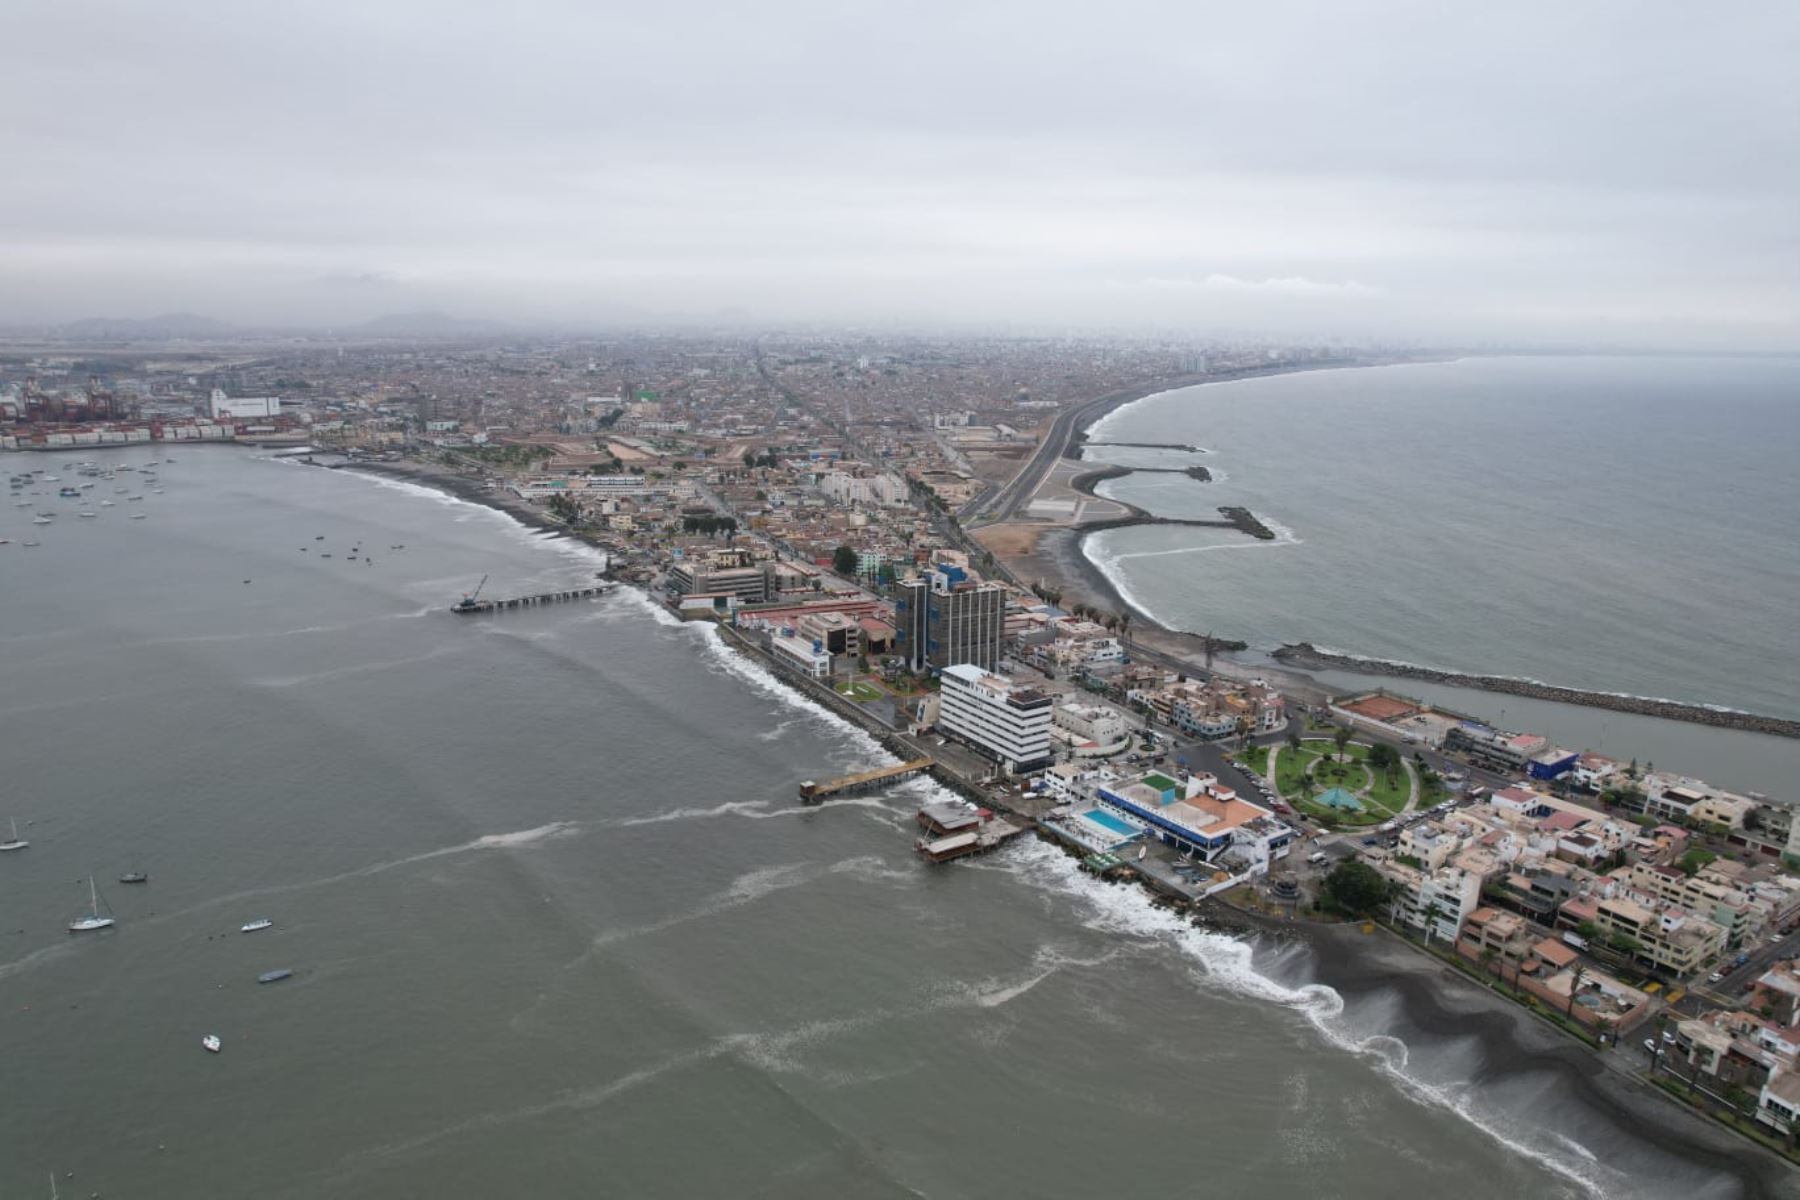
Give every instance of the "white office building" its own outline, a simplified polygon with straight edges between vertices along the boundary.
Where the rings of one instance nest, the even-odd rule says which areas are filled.
[[[998,761],[1009,773],[1022,773],[1041,769],[1051,763],[1050,742],[1053,700],[1042,692],[1017,686],[1013,682],[967,663],[948,666],[941,673],[941,705],[937,725],[941,731],[956,737]]]
[[[784,636],[771,639],[771,651],[778,662],[812,678],[826,678],[831,672],[831,655],[817,639],[794,636]]]

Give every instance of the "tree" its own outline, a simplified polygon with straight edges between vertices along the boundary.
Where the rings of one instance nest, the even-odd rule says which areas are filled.
[[[1677,864],[1684,874],[1691,877],[1697,874],[1702,867],[1716,859],[1717,855],[1705,849],[1695,848],[1683,855]]]
[[[1434,902],[1426,908],[1424,915],[1425,919],[1424,931],[1426,944],[1430,943],[1437,920],[1443,915],[1444,911],[1439,905]]]
[[[1338,759],[1342,761],[1346,747],[1353,736],[1351,730],[1343,726],[1338,726],[1333,729],[1332,738],[1336,746]]]
[[[1303,739],[1300,731],[1290,726],[1287,731],[1286,740],[1289,750],[1297,752],[1302,748]]]
[[[1323,880],[1323,892],[1332,905],[1342,912],[1365,915],[1375,912],[1388,902],[1390,891],[1388,881],[1367,864],[1352,860],[1341,861]]]
[[[1572,1012],[1580,986],[1588,972],[1587,964],[1577,961],[1572,969],[1569,998],[1564,1014],[1572,1019]]]
[[[837,574],[848,577],[853,577],[856,572],[858,557],[856,551],[847,545],[839,545],[835,550],[833,556],[833,569]]]

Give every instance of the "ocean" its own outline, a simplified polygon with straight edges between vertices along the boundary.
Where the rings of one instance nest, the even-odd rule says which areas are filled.
[[[1034,841],[955,867],[929,868],[912,855],[913,811],[935,786],[921,781],[807,810],[795,802],[796,783],[882,760],[876,743],[635,594],[472,619],[446,609],[485,574],[490,596],[580,586],[601,563],[591,549],[419,487],[211,446],[170,452],[157,495],[128,473],[115,484],[145,495],[79,520],[48,486],[52,526],[32,526],[29,508],[0,513],[0,729],[4,729],[0,822],[15,816],[30,848],[0,858],[0,1197],[71,1196],[1063,1197],[1200,1195],[1731,1196],[1738,1180],[1643,1122],[1589,1102],[1555,1035],[1491,1007],[1375,937],[1338,969],[1323,949],[1198,930]],[[116,929],[72,937],[93,875]],[[145,464],[153,451],[94,452],[105,463]],[[73,476],[69,459],[7,459]]]
[[[1172,627],[1247,641],[1261,651],[1301,639],[1351,655],[1795,717],[1800,715],[1800,543],[1800,492],[1789,465],[1800,445],[1800,360],[1790,358],[1519,357],[1304,372],[1168,391],[1115,411],[1092,428],[1091,440],[1197,444],[1204,453],[1093,446],[1086,458],[1137,466],[1206,465],[1215,481],[1203,484],[1178,474],[1140,474],[1103,483],[1101,492],[1165,516],[1211,516],[1219,504],[1247,505],[1280,534],[1273,542],[1253,542],[1233,533],[1169,526],[1108,531],[1087,542],[1087,554],[1132,602]],[[1751,773],[1774,788],[1800,755]],[[1499,696],[1486,704],[1488,718],[1530,707]],[[1418,692],[1422,685],[1390,678],[1385,686]]]

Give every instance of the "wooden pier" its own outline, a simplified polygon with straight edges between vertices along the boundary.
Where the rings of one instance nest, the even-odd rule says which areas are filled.
[[[451,606],[451,611],[460,614],[478,614],[586,599],[603,595],[611,591],[615,585],[605,584],[596,586],[507,599],[484,600],[467,597]]]
[[[816,803],[835,795],[846,795],[888,784],[928,770],[934,765],[934,760],[927,757],[859,773],[822,783],[809,780],[799,786],[799,796],[804,803]]]

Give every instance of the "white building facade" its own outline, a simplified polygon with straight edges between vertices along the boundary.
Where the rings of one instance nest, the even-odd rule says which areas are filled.
[[[970,664],[955,664],[942,670],[938,729],[959,738],[999,762],[1010,773],[1021,773],[1043,769],[1051,763],[1050,738],[1054,700],[1041,692],[1016,686],[1010,681]]]

